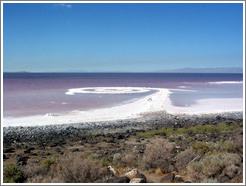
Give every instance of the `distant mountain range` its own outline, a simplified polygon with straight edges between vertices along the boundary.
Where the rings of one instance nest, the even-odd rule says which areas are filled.
[[[235,67],[231,68],[185,68],[179,69],[167,70],[159,71],[157,72],[173,73],[243,73],[243,68],[239,67]]]
[[[119,71],[109,72],[105,71],[103,72],[93,72],[82,70],[72,70],[60,72],[30,72],[26,71],[12,72],[3,72],[6,73],[243,73],[243,68],[239,67],[234,67],[230,68],[184,68],[180,69],[164,70],[148,72],[135,72]]]

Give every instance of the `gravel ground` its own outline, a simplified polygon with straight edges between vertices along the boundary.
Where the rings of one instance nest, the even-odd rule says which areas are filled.
[[[3,133],[4,145],[9,145],[13,143],[20,142],[25,142],[25,141],[41,143],[48,143],[54,141],[75,140],[85,135],[94,134],[126,133],[133,133],[145,131],[154,129],[165,128],[169,127],[178,128],[192,126],[199,124],[215,124],[219,122],[238,121],[242,121],[243,117],[243,112],[235,112],[216,114],[192,115],[176,115],[168,114],[164,112],[158,112],[156,113],[146,114],[140,118],[128,120],[123,120],[95,122],[90,122],[69,124],[57,125],[25,127],[3,127]]]

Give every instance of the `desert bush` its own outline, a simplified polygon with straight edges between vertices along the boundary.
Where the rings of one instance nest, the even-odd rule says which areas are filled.
[[[227,140],[221,143],[220,144],[220,149],[221,151],[232,152],[236,152],[237,150],[237,148],[234,142],[229,140]]]
[[[112,158],[108,157],[103,157],[101,161],[101,162],[104,166],[115,165],[115,162]]]
[[[19,183],[23,182],[25,178],[24,179],[24,175],[22,171],[18,169],[17,165],[15,164],[9,164],[8,166],[4,168],[3,173],[3,182],[6,183]]]
[[[230,172],[236,172],[236,168],[233,167],[239,167],[241,160],[240,156],[234,153],[217,153],[215,154],[209,155],[204,157],[204,158],[197,162],[192,162],[188,164],[187,168],[189,177],[192,182],[200,182],[204,180],[205,179],[209,179],[215,177],[221,177],[226,175],[228,176],[233,174]]]
[[[240,168],[237,166],[233,164],[231,165],[230,165],[224,168],[226,169],[223,170],[223,174],[229,176],[227,177],[232,178],[239,172]]]
[[[196,157],[197,153],[191,148],[187,149],[186,150],[181,152],[178,154],[177,154],[176,158],[176,162],[175,164],[177,168],[181,169],[186,167],[190,161],[194,159]]]
[[[37,177],[42,177],[47,174],[49,170],[48,170],[44,167],[43,167],[38,164],[28,164],[24,167],[22,168],[24,169],[22,169],[25,176],[27,178],[27,182],[33,182],[31,181],[30,180]],[[40,183],[42,183],[41,181]]]
[[[71,156],[59,158],[54,165],[51,170],[51,174],[55,176],[52,176],[61,182],[70,183],[83,183],[94,182],[99,180],[103,178],[108,172],[106,166],[104,169],[101,162],[87,158],[86,154],[81,156],[69,155]]]
[[[115,153],[113,156],[113,160],[116,161],[120,160],[122,156],[122,154],[120,153]]]
[[[41,175],[37,175],[33,177],[28,178],[26,182],[29,183],[57,183],[61,181],[57,178],[55,177],[54,179],[52,176],[45,174],[39,174]]]
[[[56,159],[55,157],[51,157],[47,158],[42,161],[41,160],[40,166],[48,170],[50,169],[51,165],[53,165],[55,163]]]
[[[165,134],[167,136],[179,134],[189,134],[194,133],[192,134],[203,133],[210,133],[228,131],[233,131],[241,127],[242,126],[236,123],[235,123],[231,125],[227,125],[226,123],[220,123],[216,125],[213,125],[209,124],[203,125],[192,126],[185,128],[179,128],[176,130],[172,128],[164,128],[156,130],[152,130],[139,133],[137,133],[137,137],[144,138],[148,138],[157,135],[161,135]]]
[[[124,167],[129,167],[134,168],[138,167],[140,162],[142,158],[141,155],[137,149],[133,147],[132,147],[125,149],[121,154],[121,158],[115,162],[117,163],[117,164]]]
[[[167,139],[157,138],[158,139],[153,139],[146,145],[146,149],[143,157],[142,164],[142,168],[144,169],[153,168],[157,168],[161,166],[161,164],[166,163],[167,160],[171,160],[174,156],[176,153],[175,144],[173,143],[168,142],[168,140]]]
[[[241,150],[243,147],[243,135],[236,135],[234,141],[234,143],[237,148],[237,149]]]
[[[212,142],[201,142],[199,141],[193,144],[192,145],[193,149],[200,154],[204,154],[208,152],[212,152],[215,148],[216,144]]]

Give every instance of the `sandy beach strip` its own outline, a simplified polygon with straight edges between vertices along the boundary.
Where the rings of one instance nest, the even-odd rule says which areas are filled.
[[[217,99],[208,99],[198,100],[197,103],[188,107],[182,107],[174,106],[171,101],[170,96],[171,92],[169,89],[159,88],[142,88],[143,90],[135,88],[140,92],[155,90],[153,94],[143,97],[132,102],[116,106],[97,109],[93,109],[85,111],[73,111],[62,114],[52,114],[33,116],[10,118],[3,118],[3,127],[14,126],[40,126],[58,124],[67,124],[87,122],[108,121],[128,119],[142,117],[144,114],[157,112],[160,111],[165,111],[171,114],[190,114],[188,115],[198,114],[221,113],[226,112],[243,111],[243,98]],[[107,89],[111,89],[113,93],[113,91],[117,91],[117,87],[107,87]],[[73,94],[75,93],[74,89],[69,93]],[[78,94],[81,90],[77,89]],[[128,91],[132,92],[129,88]],[[100,91],[104,91],[101,88]],[[122,90],[119,89],[118,92]]]

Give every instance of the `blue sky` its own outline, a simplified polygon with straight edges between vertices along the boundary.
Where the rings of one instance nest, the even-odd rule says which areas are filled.
[[[5,3],[3,7],[3,71],[61,72],[79,71],[92,72],[153,72],[163,70],[183,68],[187,67],[198,68],[243,67],[243,4],[217,4],[213,3],[207,4],[169,4],[165,3],[147,4],[132,3],[128,4],[74,4],[70,3],[64,4],[38,3]]]

